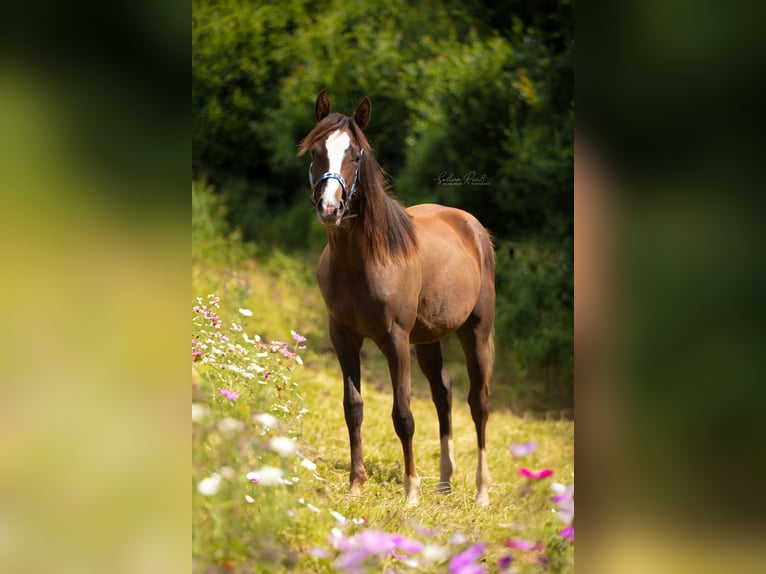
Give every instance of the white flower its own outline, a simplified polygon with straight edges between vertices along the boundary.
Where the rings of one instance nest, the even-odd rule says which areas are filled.
[[[208,413],[208,409],[204,405],[197,403],[192,403],[192,421],[199,421],[206,417]]]
[[[425,544],[421,552],[423,559],[426,563],[446,561],[450,554],[449,549],[435,544]]]
[[[245,476],[252,482],[260,484],[264,486],[272,486],[284,483],[283,482],[283,471],[279,468],[268,466],[264,466],[260,470],[251,472]]]
[[[253,415],[253,421],[262,425],[269,428],[275,428],[278,426],[278,422],[276,418],[269,414],[264,414]]]
[[[317,467],[316,463],[304,458],[301,462],[300,465],[305,468],[313,472],[316,468]]]
[[[566,486],[560,483],[553,481],[555,482],[551,482],[550,487],[553,492],[560,495],[560,494],[564,494],[566,491]]]
[[[243,337],[246,342],[252,345],[253,344],[258,343],[262,340],[260,336],[256,334],[252,339],[246,334],[248,333],[243,332]]]
[[[214,495],[219,491],[221,483],[222,478],[218,473],[214,473],[209,477],[203,479],[198,483],[197,488],[200,493],[206,496],[210,496]]]
[[[337,522],[342,524],[346,522],[346,518],[342,515],[339,513],[335,511],[331,511],[330,514],[334,517]]]
[[[255,363],[251,363],[251,364],[247,366],[247,369],[251,371],[255,371],[260,374],[261,373],[265,371],[265,368]]]
[[[253,497],[249,495],[245,495],[245,500],[249,503],[254,503],[255,499]]]
[[[251,310],[242,308],[239,308],[238,310],[240,314],[247,317],[251,317],[253,316],[253,312]]]
[[[277,436],[279,437],[274,437],[269,440],[269,448],[283,457],[289,457],[295,454],[296,450],[296,443],[291,439],[284,436]]]
[[[466,538],[462,533],[456,533],[451,536],[451,537],[449,541],[450,544],[456,545],[460,545],[465,543],[467,539]]]
[[[230,417],[226,417],[218,422],[218,428],[222,433],[227,434],[232,434],[240,431],[244,428],[244,424],[240,421],[237,420]]]

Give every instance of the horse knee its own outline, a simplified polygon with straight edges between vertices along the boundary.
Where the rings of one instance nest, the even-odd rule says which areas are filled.
[[[345,419],[348,426],[356,427],[361,425],[363,420],[363,402],[360,396],[348,399],[344,399],[343,404]]]
[[[398,408],[395,406],[392,412],[392,419],[397,436],[401,439],[413,437],[414,432],[414,419],[411,410],[408,408]]]

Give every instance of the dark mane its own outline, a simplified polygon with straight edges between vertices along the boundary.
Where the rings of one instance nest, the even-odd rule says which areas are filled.
[[[338,129],[346,129],[365,152],[361,164],[356,196],[352,203],[352,211],[359,216],[348,221],[353,229],[361,228],[367,240],[371,256],[382,263],[401,263],[411,258],[417,252],[417,244],[413,224],[402,204],[391,195],[391,186],[384,172],[376,160],[372,149],[362,131],[351,118],[338,113],[331,113],[314,127],[299,145],[299,155],[305,154],[315,142],[323,140]]]

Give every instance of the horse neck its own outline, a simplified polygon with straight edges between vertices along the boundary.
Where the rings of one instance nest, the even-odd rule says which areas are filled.
[[[328,242],[331,251],[335,253],[338,260],[356,268],[361,266],[370,260],[376,260],[381,263],[406,259],[409,247],[415,249],[414,239],[411,228],[402,219],[409,220],[401,204],[387,193],[378,178],[371,181],[365,181],[358,191],[358,196],[350,209],[353,217],[343,222],[339,228],[328,228]]]

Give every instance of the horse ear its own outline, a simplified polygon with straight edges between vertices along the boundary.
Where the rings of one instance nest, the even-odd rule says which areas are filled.
[[[370,119],[371,109],[371,103],[368,97],[365,96],[363,100],[355,110],[353,118],[355,123],[363,130],[368,124]]]
[[[322,89],[318,95],[316,100],[315,107],[315,116],[318,123],[320,121],[329,115],[331,107],[329,99],[326,93],[325,89]]]

